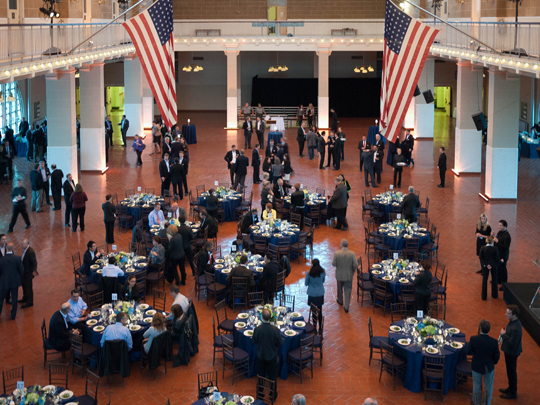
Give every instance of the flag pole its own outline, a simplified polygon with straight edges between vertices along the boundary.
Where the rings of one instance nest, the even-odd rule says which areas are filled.
[[[498,54],[501,54],[501,51],[494,48],[481,41],[475,37],[457,28],[451,24],[434,14],[430,12],[415,4],[408,0],[404,0],[402,1],[426,13],[437,20],[447,25],[453,29],[468,37],[482,45]]]

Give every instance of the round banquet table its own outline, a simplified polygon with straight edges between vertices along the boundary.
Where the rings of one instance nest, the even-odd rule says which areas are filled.
[[[134,331],[130,330],[133,343],[132,350],[129,352],[130,362],[135,362],[140,360],[140,351],[143,350],[142,344],[144,332],[151,326],[150,322],[139,321],[135,323],[141,326],[141,329]],[[97,320],[98,322],[90,327],[89,325],[84,332],[84,341],[93,345],[98,348],[98,352],[97,359],[99,359],[99,353],[101,350],[101,342],[103,331],[94,331],[94,328],[104,324],[100,319],[100,315],[96,316],[91,316],[92,312],[90,312],[87,321],[92,320]],[[149,306],[145,310],[145,314],[153,308]],[[152,315],[145,315],[144,318],[152,318]]]
[[[72,402],[77,402],[77,398],[74,394],[72,397],[65,399],[60,399],[58,403],[61,404],[66,404]],[[64,388],[56,385],[56,389],[54,393],[54,397],[67,390]],[[13,395],[6,394],[2,394],[1,396],[0,394],[0,398],[9,398]],[[33,389],[34,385],[32,385],[28,387],[24,387],[29,390]],[[45,387],[47,384],[45,385],[41,385],[41,387]]]
[[[394,296],[394,303],[398,303],[398,296],[401,292],[401,286],[405,284],[409,285],[414,284],[414,280],[408,275],[402,275],[395,277],[385,275],[387,274],[382,274],[383,269],[381,263],[377,263],[371,266],[370,273],[370,280],[379,279],[385,281],[387,286],[390,288]],[[405,270],[412,270],[412,266],[410,264]],[[382,277],[393,277],[390,279],[385,279]],[[403,279],[407,280],[405,283]]]
[[[226,266],[224,263],[224,259],[217,259],[215,263],[214,268],[215,281],[220,284],[227,285],[227,277],[230,272],[231,268]],[[251,256],[247,266],[253,273],[256,283],[258,283],[258,281],[262,275],[262,269],[264,266],[264,258],[259,255]],[[238,262],[235,266],[241,266]],[[259,268],[259,270],[256,269]]]
[[[273,132],[281,132],[285,131],[284,118],[282,117],[270,117],[271,122],[272,121],[276,121],[276,124],[271,124],[270,127],[270,131]]]
[[[199,400],[191,404],[194,405],[206,405],[205,399],[203,398]],[[253,405],[267,405],[266,403],[260,400],[256,399],[255,400],[252,404]],[[222,397],[227,396],[230,394],[227,392],[221,392]],[[224,404],[227,401],[223,401]],[[238,404],[241,404],[239,401]],[[242,396],[239,397],[242,398]]]
[[[154,205],[153,203],[147,203],[149,204],[143,203],[129,204],[129,198],[127,198],[120,202],[123,205],[127,205],[127,213],[128,215],[132,215],[134,218],[134,224],[142,219],[142,208],[149,208],[153,209]],[[163,204],[165,200],[162,198],[157,198],[159,199],[155,200],[161,204]]]
[[[135,275],[143,271],[148,270],[147,262],[147,258],[141,256],[137,256],[143,259],[138,259],[132,266],[134,270],[133,272],[126,272],[125,267],[120,269],[124,271],[124,276],[118,276],[118,280],[119,284],[124,285],[127,279],[131,275]],[[101,272],[103,268],[103,264],[96,264],[91,266],[90,271],[91,282],[99,285],[99,282],[102,277],[102,273]],[[100,266],[98,267],[91,268],[94,266]]]
[[[321,211],[327,207],[327,202],[325,197],[319,195],[319,199],[314,201],[309,201],[305,203],[304,208],[304,215],[308,214],[310,211],[311,207],[318,205],[319,206]],[[291,199],[289,195],[284,198],[284,202],[283,207],[287,210],[290,206]]]
[[[410,334],[406,336],[402,332],[396,333],[389,331],[389,343],[393,346],[395,354],[407,361],[407,368],[404,381],[404,387],[413,392],[417,393],[422,391],[422,370],[424,366],[425,351],[421,349],[425,348],[424,343],[420,344],[412,343],[408,346],[403,346],[397,342],[399,339],[412,336]],[[464,332],[452,335],[447,336],[449,340],[459,342],[464,344],[463,348],[459,349],[454,349],[447,345],[441,349],[440,345],[437,346],[440,352],[436,356],[445,356],[443,391],[446,395],[449,388],[455,388],[455,367],[458,362],[466,358],[466,350],[467,346]],[[391,325],[403,326],[406,320],[401,320]],[[452,328],[452,325],[445,323],[443,329]]]
[[[281,138],[283,137],[283,133],[281,132],[270,132],[268,133],[267,146],[271,145],[270,144],[270,140],[272,140],[274,141],[274,145],[276,145],[281,142]]]
[[[274,232],[264,235],[262,235],[262,232],[258,229],[258,225],[250,228],[250,238],[254,241],[255,236],[261,236],[266,236],[267,240],[267,245],[269,244],[278,245],[280,239],[284,237],[290,237],[290,244],[297,243],[299,239],[300,229],[297,227],[288,229],[290,230],[283,233],[279,233],[280,236],[275,236],[279,234]]]
[[[196,126],[192,124],[191,125],[185,124],[184,124],[181,131],[182,135],[185,139],[187,144],[195,144],[197,143],[196,130]]]
[[[15,148],[17,153],[16,156],[21,157],[26,157],[28,152],[28,143],[23,141],[15,141]]]
[[[520,134],[521,141],[521,145],[520,156],[533,159],[538,159],[539,157],[536,149],[540,146],[540,140],[536,139]]]
[[[387,224],[382,224],[377,231],[380,234],[384,234],[384,244],[390,246],[390,250],[401,250],[405,247],[405,243],[406,239],[403,232],[395,236],[391,236],[388,234],[393,232],[385,232],[385,226],[383,226]],[[428,232],[429,231],[425,230],[421,232],[414,234],[412,238],[419,238],[419,250],[422,245],[430,243],[430,237]],[[381,232],[381,226],[383,230]],[[425,229],[424,227],[420,229]]]
[[[401,213],[402,209],[401,202],[397,199],[392,199],[390,203],[382,202],[376,196],[371,199],[377,203],[377,211],[384,213],[384,222],[390,222],[390,213],[398,212]]]
[[[301,339],[306,337],[305,328],[298,328],[294,325],[291,329],[298,333],[294,336],[286,336],[283,330],[281,334],[283,342],[279,349],[278,356],[278,375],[282,380],[286,380],[288,377],[287,356],[288,352],[297,348],[300,347]],[[244,335],[244,331],[254,328],[247,328],[239,329],[235,327],[234,333],[234,346],[240,348],[249,354],[250,368],[250,377],[257,375],[257,345],[252,342],[252,337]],[[290,319],[294,322],[299,321],[303,321],[305,322],[303,317],[300,313],[296,312],[299,316]],[[235,322],[245,321],[243,319],[237,318]],[[278,320],[282,320],[282,313],[278,319]]]
[[[237,197],[227,197],[223,199],[217,199],[223,201],[224,219],[225,222],[231,222],[235,221],[235,217],[234,212],[235,208],[241,205],[242,201],[241,194]],[[199,206],[203,207],[207,207],[207,202],[206,193],[202,193],[204,194],[199,197]]]

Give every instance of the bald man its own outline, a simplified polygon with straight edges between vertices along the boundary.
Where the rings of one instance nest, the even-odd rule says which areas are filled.
[[[49,326],[49,345],[58,351],[63,352],[67,351],[71,348],[70,335],[70,329],[67,318],[69,312],[71,307],[69,303],[67,302],[62,304],[61,309],[55,312],[51,318]],[[79,334],[78,330],[74,330],[72,333]]]

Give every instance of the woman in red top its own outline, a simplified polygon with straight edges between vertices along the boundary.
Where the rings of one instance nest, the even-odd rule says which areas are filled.
[[[88,199],[86,194],[83,190],[81,184],[77,184],[74,191],[71,195],[70,199],[72,204],[72,229],[74,233],[77,229],[77,225],[81,225],[80,226],[81,231],[84,231],[84,218],[86,207],[86,202]],[[78,224],[78,217],[80,222]]]

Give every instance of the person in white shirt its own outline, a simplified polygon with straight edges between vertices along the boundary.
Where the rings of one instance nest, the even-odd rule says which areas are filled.
[[[156,203],[154,207],[154,210],[148,215],[149,225],[151,227],[154,225],[159,225],[164,222],[165,222],[165,219],[163,213],[160,208],[160,204]]]
[[[179,305],[183,308],[181,309],[186,313],[189,307],[189,301],[186,297],[181,294],[180,295],[180,290],[178,286],[174,284],[171,284],[170,288],[169,288],[171,296],[173,297],[174,301],[171,306],[171,310],[174,305]],[[168,320],[172,320],[173,318],[173,314],[172,312],[167,315],[166,319]]]
[[[102,270],[102,276],[105,277],[116,277],[123,276],[124,272],[117,266],[115,265],[116,261],[115,257],[109,257],[108,260],[108,265],[104,266]]]
[[[87,305],[80,296],[80,292],[77,290],[71,290],[71,297],[69,301],[70,307],[69,313],[67,315],[67,321],[75,328],[83,330],[86,329],[86,321],[88,317],[85,313],[87,309]]]
[[[128,318],[126,313],[121,312],[116,315],[116,323],[111,325],[107,326],[104,332],[100,343],[103,348],[105,341],[110,340],[117,340],[121,339],[126,341],[128,347],[128,351],[131,350],[133,345],[131,333],[125,325],[128,323]]]

